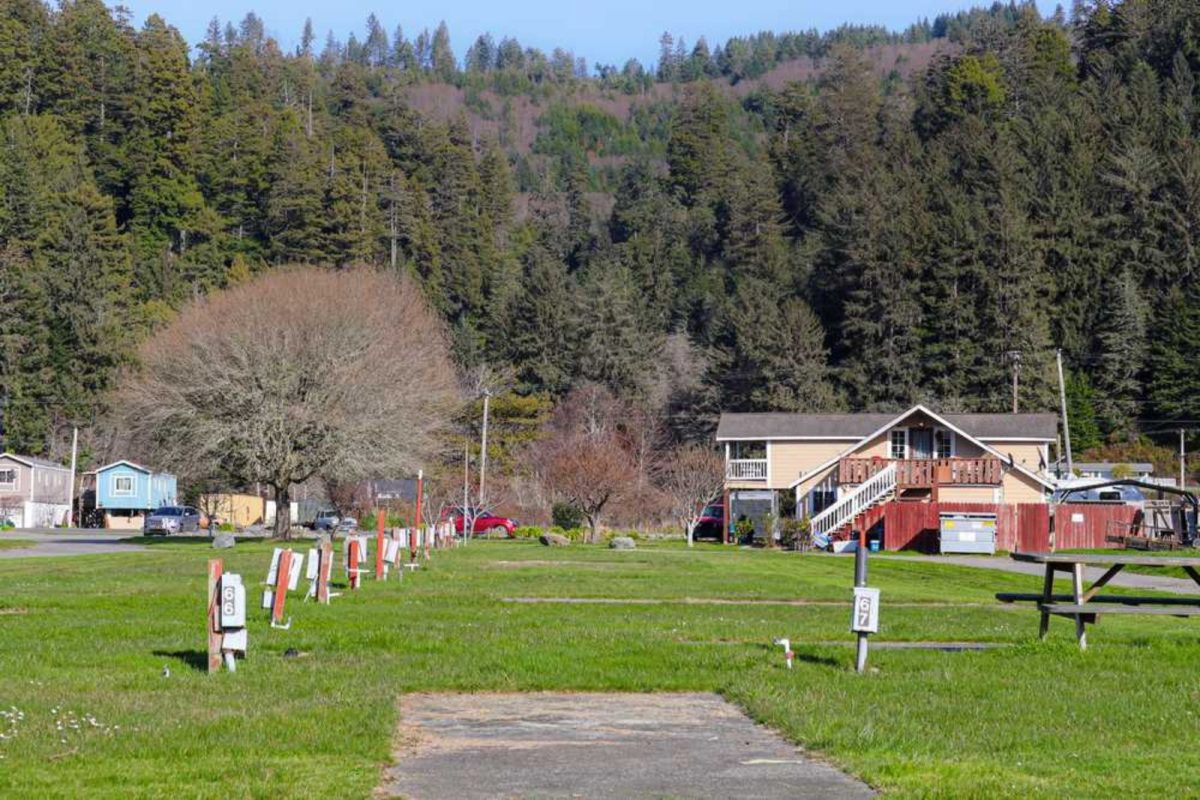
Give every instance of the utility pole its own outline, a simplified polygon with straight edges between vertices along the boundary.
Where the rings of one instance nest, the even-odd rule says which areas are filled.
[[[462,524],[463,544],[466,544],[469,538],[467,511],[469,503],[469,439],[464,439],[464,455],[463,504],[459,514]],[[473,519],[470,524],[473,524]]]
[[[75,487],[77,464],[78,428],[74,427],[73,432],[71,458],[70,475],[69,497],[67,517],[67,528],[74,527],[76,521],[74,512],[75,496],[76,496]]]
[[[1017,350],[1010,350],[1006,354],[1010,360],[1012,367],[1012,413],[1017,415],[1019,407],[1019,377],[1021,366],[1022,353]]]
[[[481,504],[485,502],[485,482],[487,458],[487,441],[489,414],[489,404],[491,393],[491,389],[485,389],[483,395],[484,400],[481,442],[480,476],[479,483],[479,501]]]
[[[1179,448],[1180,490],[1185,489],[1186,473],[1185,464],[1186,466],[1185,441],[1185,431],[1182,427],[1179,431]]]
[[[1061,348],[1056,351],[1057,370],[1060,388],[1061,407],[1068,477],[1073,477],[1073,467],[1071,443],[1070,438],[1068,413],[1062,362],[1062,353]]]

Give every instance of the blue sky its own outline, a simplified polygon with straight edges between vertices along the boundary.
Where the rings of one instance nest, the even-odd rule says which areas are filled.
[[[664,29],[683,37],[689,46],[703,33],[713,45],[734,35],[766,30],[830,29],[844,22],[881,24],[900,30],[916,19],[991,2],[987,0],[842,0],[836,3],[811,0],[700,0],[612,0],[574,4],[555,0],[452,0],[443,3],[391,4],[377,0],[341,0],[335,3],[312,0],[211,0],[205,3],[181,0],[126,0],[138,25],[149,13],[159,13],[193,44],[200,40],[211,17],[237,22],[251,9],[265,20],[268,32],[286,48],[294,47],[306,17],[311,17],[321,43],[329,29],[344,41],[350,31],[362,32],[367,14],[376,12],[390,34],[399,23],[410,38],[423,27],[434,28],[442,18],[447,21],[456,55],[460,57],[478,34],[489,31],[497,40],[510,34],[526,45],[546,49],[561,45],[590,61],[619,64],[632,55],[648,63],[657,58],[657,40]]]

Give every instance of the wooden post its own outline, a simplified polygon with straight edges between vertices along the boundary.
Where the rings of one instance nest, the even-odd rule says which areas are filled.
[[[284,609],[289,584],[293,554],[289,548],[281,551],[276,573],[276,582],[273,599],[271,620],[272,624],[282,624]]]
[[[377,510],[376,543],[375,576],[377,580],[382,580],[384,576],[384,559],[385,555],[384,551],[385,547],[384,542],[386,518],[386,511],[382,507]]]
[[[351,589],[356,590],[359,586],[359,545],[357,537],[351,537],[347,539],[347,572],[349,585]]]
[[[223,569],[223,563],[221,559],[209,559],[207,585],[208,594],[207,613],[207,670],[210,674],[219,671],[222,660],[222,654],[221,649],[223,637],[219,616],[220,612],[219,584]]]
[[[732,522],[730,508],[730,493],[727,488],[723,493],[723,529],[722,536],[724,544],[729,544],[731,537],[731,528]]]
[[[1041,604],[1049,604],[1053,602],[1053,592],[1054,570],[1053,565],[1048,561],[1045,566],[1045,573]],[[1042,610],[1041,615],[1039,631],[1039,639],[1045,639],[1048,633],[1048,629],[1050,618],[1050,613]]]
[[[331,576],[333,557],[332,540],[326,539],[320,543],[317,594],[317,602],[326,604],[330,602],[329,582]]]

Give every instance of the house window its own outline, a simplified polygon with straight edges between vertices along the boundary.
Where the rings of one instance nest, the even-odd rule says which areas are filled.
[[[904,428],[900,428],[892,430],[890,441],[890,457],[893,459],[903,459],[907,458],[908,444],[908,431]]]
[[[133,476],[114,476],[112,480],[112,492],[113,496],[134,496],[134,480]]]
[[[732,443],[732,458],[736,460],[767,459],[766,444],[764,441],[736,441]]]
[[[953,454],[954,433],[943,429],[937,429],[935,432],[935,445],[936,457],[940,459],[952,458]]]
[[[17,474],[15,469],[4,469],[0,471],[0,489],[15,490],[17,487]]]

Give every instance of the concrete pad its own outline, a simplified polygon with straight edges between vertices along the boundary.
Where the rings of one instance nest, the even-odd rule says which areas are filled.
[[[581,694],[539,693],[462,695],[440,694],[408,695],[402,700],[400,742],[395,766],[388,769],[380,795],[418,800],[470,800],[485,798],[735,798],[770,800],[802,798],[854,799],[874,796],[869,786],[811,758],[777,734],[747,718],[739,709],[713,694]]]

